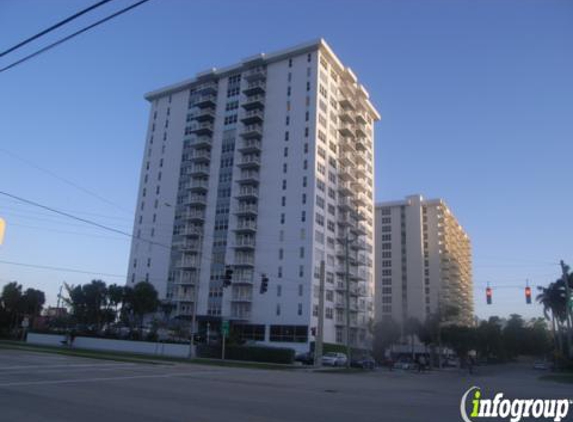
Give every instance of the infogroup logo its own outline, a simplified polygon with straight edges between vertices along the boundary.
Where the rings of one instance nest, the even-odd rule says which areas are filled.
[[[573,400],[567,399],[504,399],[504,393],[499,393],[495,394],[493,399],[486,399],[482,398],[481,388],[474,386],[465,392],[461,400],[460,409],[461,415],[464,422],[474,422],[482,418],[493,418],[508,419],[512,422],[518,422],[525,418],[545,419],[560,422],[567,416],[570,407],[573,403]],[[468,400],[472,400],[470,404],[468,407]],[[467,409],[471,409],[469,416]]]

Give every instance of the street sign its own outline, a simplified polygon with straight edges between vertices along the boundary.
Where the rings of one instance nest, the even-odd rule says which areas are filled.
[[[225,337],[228,336],[229,332],[229,321],[223,321],[222,324],[221,329],[222,333]]]

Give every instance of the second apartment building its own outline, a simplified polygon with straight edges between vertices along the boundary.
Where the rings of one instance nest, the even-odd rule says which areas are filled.
[[[376,204],[376,320],[390,318],[402,325],[409,318],[414,318],[423,323],[428,316],[442,311],[449,307],[455,307],[459,313],[453,320],[457,323],[465,325],[473,325],[473,292],[471,246],[469,237],[443,200],[439,199],[426,200],[419,195],[411,195],[400,201],[387,202]]]

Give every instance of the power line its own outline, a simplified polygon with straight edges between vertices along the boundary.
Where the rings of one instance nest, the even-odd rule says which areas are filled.
[[[10,261],[0,260],[0,264],[4,264],[25,267],[31,268],[52,270],[57,271],[71,272],[76,273],[93,275],[97,275],[109,277],[126,278],[125,275],[105,273],[96,272],[88,271],[77,269],[72,269],[63,267],[45,266],[47,265],[30,264]]]
[[[90,190],[81,186],[80,185],[65,178],[60,176],[52,171],[42,167],[9,151],[4,148],[0,148],[0,152],[1,152],[17,160],[22,162],[31,167],[44,173],[49,175],[58,180],[69,185],[78,190],[120,210],[127,213],[127,211],[120,206],[113,202]]]
[[[132,238],[137,238],[137,239],[150,244],[159,246],[171,249],[171,247],[157,242],[142,238],[135,237],[131,234],[121,230],[108,226],[99,223],[85,218],[79,217],[69,213],[61,211],[39,203],[14,195],[8,193],[0,190],[0,195],[3,195],[24,203],[47,210],[52,212],[99,228],[105,230],[125,236]]]
[[[7,54],[14,51],[44,35],[72,21],[88,12],[97,8],[107,3],[112,0],[103,0],[89,7],[78,12],[42,31],[8,49],[0,53],[0,58]]]
[[[57,46],[81,34],[108,21],[133,9],[149,1],[150,0],[140,0],[140,1],[100,20],[53,43],[5,67],[0,69],[0,73],[1,73],[27,61],[43,53],[48,51]]]

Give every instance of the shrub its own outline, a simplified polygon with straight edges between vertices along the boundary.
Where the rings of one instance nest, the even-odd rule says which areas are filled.
[[[287,348],[277,348],[261,346],[238,346],[232,345],[225,348],[225,357],[231,360],[252,361],[269,363],[290,364],[294,362],[295,353],[293,349]],[[197,350],[198,356],[205,358],[213,358],[217,359],[221,358],[221,346],[216,346],[198,345]]]

